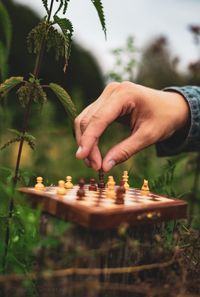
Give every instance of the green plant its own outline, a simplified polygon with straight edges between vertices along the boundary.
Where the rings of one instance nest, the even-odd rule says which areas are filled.
[[[24,226],[23,222],[19,223],[23,217],[24,207],[19,211],[20,203],[14,204],[18,199],[18,195],[16,188],[20,183],[28,179],[26,174],[20,168],[22,153],[25,141],[33,150],[35,147],[35,137],[28,133],[32,106],[36,104],[42,107],[47,100],[46,88],[51,90],[56,96],[63,106],[72,122],[76,114],[76,109],[68,93],[60,85],[53,83],[46,85],[42,85],[42,81],[39,77],[45,51],[55,50],[55,59],[64,58],[64,72],[66,72],[70,54],[73,31],[73,27],[71,22],[67,17],[59,18],[58,13],[66,14],[70,0],[41,0],[46,11],[46,15],[42,20],[29,34],[27,40],[28,50],[36,56],[34,68],[28,79],[21,76],[11,77],[5,80],[0,86],[0,92],[1,98],[8,95],[13,89],[17,89],[17,93],[19,101],[24,110],[24,117],[22,123],[22,127],[21,131],[9,129],[15,136],[1,146],[1,151],[17,141],[19,144],[17,158],[14,173],[9,170],[3,170],[4,180],[0,185],[3,194],[6,199],[6,206],[1,218],[3,220],[2,237],[4,237],[1,254],[3,254],[2,261],[2,271],[10,270],[8,266],[8,259],[10,255],[14,255],[16,253],[9,253],[12,249],[13,240],[23,245],[25,241],[24,235],[29,233],[23,233],[21,228],[16,230],[17,226]],[[103,7],[101,0],[91,0],[98,14],[103,30],[106,36],[106,28]],[[7,47],[9,47],[10,41],[9,30],[6,36]],[[8,22],[7,14],[3,11],[5,17],[0,19]],[[61,32],[56,29],[56,25],[60,28]],[[4,70],[2,73],[6,75],[5,68],[1,68]],[[0,50],[4,47],[0,43]],[[20,267],[24,269],[25,263]],[[52,12],[55,5],[55,13]],[[15,260],[20,263],[19,258]],[[0,61],[2,56],[0,52]],[[21,238],[17,235],[20,234]],[[24,236],[24,242],[22,239]]]
[[[112,53],[115,59],[115,62],[113,70],[108,73],[108,79],[111,80],[120,81],[120,82],[124,80],[134,81],[135,79],[135,72],[137,63],[136,59],[136,55],[137,49],[134,44],[134,38],[130,36],[127,40],[125,46],[112,50]]]

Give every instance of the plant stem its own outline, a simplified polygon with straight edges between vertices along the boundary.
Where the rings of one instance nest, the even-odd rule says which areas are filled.
[[[18,180],[19,178],[19,174],[21,159],[23,148],[24,141],[24,137],[23,137],[28,129],[29,120],[30,116],[32,101],[32,96],[30,95],[26,109],[24,116],[22,132],[22,137],[19,146],[16,164],[15,169],[15,173],[13,179],[13,194],[10,201],[9,210],[9,216],[7,225],[6,229],[5,242],[5,248],[2,267],[3,265],[3,271],[5,274],[6,268],[6,260],[8,251],[8,247],[10,238],[10,225],[9,227],[11,217],[12,217],[14,206],[14,197]],[[33,73],[34,77],[37,78],[39,74],[41,67],[43,57],[45,48],[46,41],[46,37],[44,35],[41,42],[41,43],[39,52],[37,56]],[[47,22],[48,23],[50,22],[54,1],[55,0],[51,0],[51,1]]]

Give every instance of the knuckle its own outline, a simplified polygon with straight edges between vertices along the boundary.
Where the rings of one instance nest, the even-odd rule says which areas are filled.
[[[88,125],[89,121],[89,119],[85,117],[80,121],[80,128],[83,133],[84,131]]]
[[[95,113],[96,114],[93,114],[91,119],[93,120],[91,121],[97,121],[101,120],[101,115],[99,113]]]
[[[107,85],[106,89],[109,91],[113,91],[121,84],[118,82],[111,82]]]
[[[130,154],[127,148],[121,148],[121,158],[122,156],[121,160],[124,161],[128,160],[130,158]]]

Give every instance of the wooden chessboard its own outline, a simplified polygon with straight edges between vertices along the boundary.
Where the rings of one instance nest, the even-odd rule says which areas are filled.
[[[114,229],[120,226],[120,224],[125,223],[132,225],[137,225],[143,223],[157,222],[175,219],[186,218],[187,204],[185,201],[158,195],[151,192],[145,196],[140,189],[131,188],[126,192],[123,205],[119,205],[115,204],[115,200],[106,197],[105,190],[89,191],[88,189],[88,185],[85,185],[85,195],[84,200],[79,201],[76,194],[79,187],[76,185],[63,196],[57,196],[57,186],[46,187],[45,191],[37,191],[33,188],[21,188],[20,192],[24,193],[30,198],[33,207],[41,207],[42,211],[66,220],[71,221],[92,229],[101,230]]]

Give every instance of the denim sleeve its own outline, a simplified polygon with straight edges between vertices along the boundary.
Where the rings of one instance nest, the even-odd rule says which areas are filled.
[[[182,87],[168,87],[164,89],[164,91],[177,92],[181,94],[185,99],[190,109],[190,120],[187,126],[183,128],[175,133],[169,138],[163,141],[158,143],[156,146],[158,156],[168,156],[177,154],[183,152],[191,152],[200,151],[200,87],[196,86],[186,86]]]

